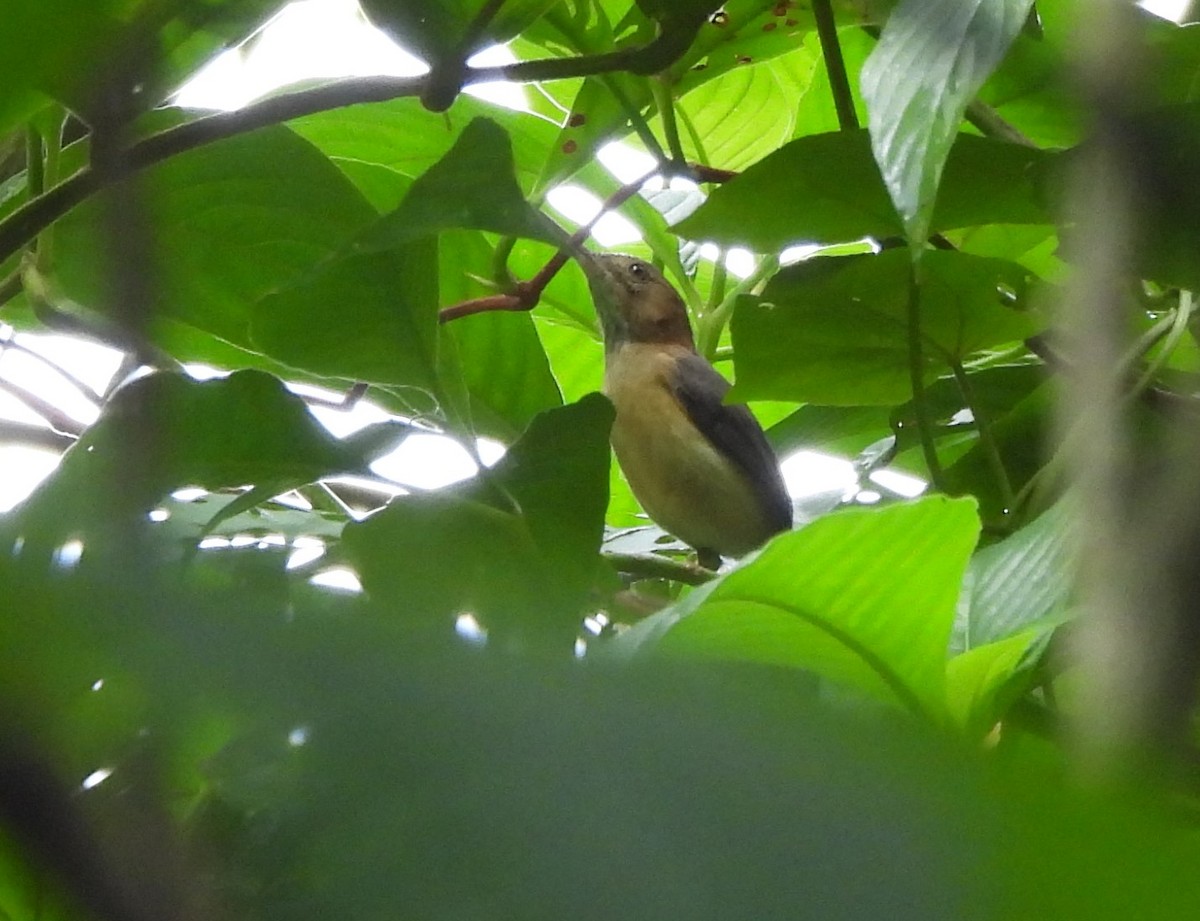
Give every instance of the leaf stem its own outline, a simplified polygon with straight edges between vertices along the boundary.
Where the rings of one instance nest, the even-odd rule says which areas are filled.
[[[988,414],[976,400],[970,378],[960,361],[955,358],[950,360],[950,365],[961,394],[974,419],[979,436],[980,444],[999,489],[1006,517],[1015,513],[1015,496]]]
[[[30,198],[41,195],[44,191],[45,178],[44,171],[44,156],[41,133],[31,125],[27,128],[26,141],[26,184]]]
[[[22,268],[19,266],[7,276],[0,281],[0,309],[23,290]]]
[[[837,33],[836,21],[830,0],[813,0],[813,9],[819,40],[830,81],[832,95],[841,130],[853,130],[860,127],[854,104],[853,96]]]
[[[1128,394],[1127,399],[1136,399],[1143,393],[1167,362],[1187,328],[1194,306],[1194,299],[1191,290],[1180,290],[1179,301],[1172,322],[1160,349],[1151,360]]]
[[[661,75],[650,78],[652,92],[662,120],[664,133],[669,151],[673,162],[681,166],[686,165],[686,156],[683,149],[675,116],[674,99],[667,81],[667,77]]]
[[[726,250],[719,248],[714,259],[713,275],[710,290],[710,296],[704,311],[706,315],[718,308],[725,298],[727,281]]]
[[[995,109],[978,99],[975,99],[968,103],[965,112],[965,119],[985,136],[1030,148],[1037,149],[1037,145],[1027,136],[1000,116]]]
[[[922,449],[932,484],[937,489],[944,492],[943,473],[934,441],[933,420],[924,385],[924,360],[922,348],[920,321],[920,290],[916,273],[917,265],[909,264],[909,286],[907,304],[907,323],[910,379],[913,393],[913,399]]]
[[[723,332],[738,298],[742,295],[748,293],[776,272],[779,267],[779,257],[775,254],[770,254],[763,257],[753,272],[734,287],[715,308],[701,318],[698,331],[698,351],[711,361],[719,344]]]
[[[614,96],[629,119],[631,126],[651,156],[661,165],[671,162],[640,110],[630,99],[611,74],[603,74],[601,78],[609,92]]]

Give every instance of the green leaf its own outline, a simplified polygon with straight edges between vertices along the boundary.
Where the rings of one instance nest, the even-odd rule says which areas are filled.
[[[946,647],[965,568],[980,531],[973,501],[936,496],[876,509],[851,509],[832,513],[795,532],[775,537],[756,558],[626,632],[610,644],[619,652],[743,660],[808,669],[829,680],[905,706],[936,719],[943,713]]]
[[[846,242],[868,236],[883,238],[899,235],[902,228],[884,188],[872,156],[865,131],[813,135],[790,142],[715,191],[697,211],[674,227],[678,233],[689,239],[714,241],[722,245],[744,245],[758,252],[774,252],[792,244],[806,242],[825,244]]]
[[[629,133],[628,123],[631,110],[638,112],[651,103],[652,95],[646,80],[620,73],[586,77],[576,96],[557,138],[549,148],[537,187],[539,191],[548,190],[593,161],[599,149],[609,142],[620,139]]]
[[[783,456],[795,450],[809,450],[852,455],[857,454],[869,445],[890,434],[889,411],[883,406],[823,406],[810,404],[801,407],[767,430],[768,438],[778,455]]]
[[[821,49],[819,36],[814,29],[804,40],[804,45],[816,58],[818,63],[809,87],[798,100],[794,137],[841,131],[828,72]],[[859,86],[859,77],[863,63],[876,46],[876,40],[866,29],[842,28],[837,33],[859,124],[866,123],[867,117]],[[840,20],[845,23],[845,15]]]
[[[282,535],[289,540],[299,537],[313,537],[328,541],[339,540],[347,516],[337,512],[318,510],[304,510],[274,502],[265,502],[252,508],[229,514],[230,507],[244,493],[233,496],[226,493],[208,493],[200,497],[181,499],[170,495],[159,502],[157,506],[167,513],[166,528],[171,533],[185,536],[193,543],[205,535],[233,538],[247,535],[264,538],[270,535]]]
[[[930,231],[947,231],[970,226],[995,224],[1034,225],[1051,224],[1054,217],[1054,202],[1048,189],[1061,160],[1061,154],[960,133],[954,138],[941,178],[931,220]]]
[[[515,180],[511,143],[505,130],[488,118],[475,118],[462,132],[449,152],[415,181],[397,208],[383,217],[355,243],[361,251],[378,251],[421,236],[450,228],[468,228],[540,240],[557,246],[565,242],[566,236],[552,221],[529,206]]]
[[[414,180],[447,154],[467,126],[478,117],[485,116],[503,126],[512,141],[517,182],[526,193],[531,192],[558,126],[538,115],[502,109],[465,94],[446,113],[432,113],[411,97],[328,110],[289,122],[288,127],[329,156],[381,213],[395,209]]]
[[[553,565],[559,579],[584,589],[590,585],[603,532],[603,521],[608,502],[609,435],[615,411],[605,397],[592,393],[572,405],[544,412],[535,418],[525,433],[493,468],[494,483],[514,499],[538,547]]]
[[[1048,450],[1053,451],[1056,433],[1053,426],[1053,388],[1048,384],[1042,384],[1025,397],[992,418],[992,434],[1012,487],[1020,491],[1045,464]],[[965,453],[944,464],[944,487],[953,493],[970,492],[979,500],[981,517],[989,524],[1001,526],[1011,512],[997,486],[985,446],[976,439]]]
[[[397,498],[384,510],[344,530],[343,545],[374,602],[407,618],[450,627],[454,614],[471,611],[490,630],[519,631],[526,640],[568,648],[578,629],[580,608],[596,576],[607,495],[609,464],[608,434],[613,414],[611,403],[597,395],[540,415],[491,472],[454,489]]]
[[[983,738],[1003,716],[1006,709],[1028,689],[1039,659],[1049,639],[1051,631],[1045,628],[1030,628],[1001,640],[979,646],[955,656],[947,664],[947,701],[952,717],[973,738]]]
[[[459,58],[463,61],[473,53],[490,44],[503,42],[520,32],[552,6],[556,0],[507,0],[497,11],[487,0],[363,0],[362,7],[368,18],[397,42],[432,65],[448,58]],[[483,28],[473,28],[483,10],[490,5],[493,9]]]
[[[796,119],[796,98],[806,90],[813,76],[818,56],[805,46],[763,62],[734,67],[718,77],[706,81],[680,98],[676,104],[683,149],[689,160],[726,169],[741,170],[770,154],[792,138]],[[662,136],[661,116],[650,122],[657,135]]]
[[[199,67],[222,50],[249,36],[278,9],[278,0],[222,0],[154,2],[150,0],[47,0],[36,4],[6,3],[3,12],[13,40],[0,44],[0,51],[16,79],[17,87],[32,86],[60,100],[87,121],[100,120],[110,124],[128,120],[159,104]]]
[[[1067,606],[1072,583],[1067,538],[1067,506],[1062,501],[1007,538],[979,551],[972,560],[965,581],[950,645],[952,652],[962,653],[1021,634],[1034,624],[1062,616]]]
[[[966,106],[999,62],[1027,19],[1033,0],[901,0],[886,22],[878,45],[864,65],[860,86],[868,108],[872,147],[889,193],[902,219],[914,253],[920,252],[927,238],[943,166],[959,129]]]
[[[119,390],[101,417],[65,455],[59,467],[20,508],[13,529],[24,538],[24,560],[50,554],[51,547],[69,537],[87,537],[88,552],[103,553],[105,539],[117,540],[122,528],[142,519],[173,488],[198,485],[210,490],[251,484],[281,492],[331,473],[357,471],[361,460],[318,425],[301,399],[288,392],[280,381],[262,372],[248,370],[202,383],[183,376],[161,372],[135,381]]]
[[[688,239],[711,240],[724,245],[745,245],[759,252],[774,252],[798,242],[830,245],[870,237],[882,239],[901,235],[902,227],[880,177],[865,130],[807,136],[788,143],[713,192],[708,201],[674,228]],[[1042,185],[1055,155],[969,135],[959,135],[949,156],[931,226],[934,231],[988,223],[1050,223]]]
[[[472,430],[508,441],[514,440],[540,412],[561,405],[563,401],[530,312],[493,311],[462,317],[442,327],[440,334],[453,340],[459,368],[469,395]],[[481,233],[464,231],[443,233],[439,249],[441,303],[450,304],[496,292],[478,281],[492,272],[493,251]]]
[[[1084,101],[1061,78],[1069,64],[1070,47],[1075,41],[1079,25],[1074,10],[1064,15],[1056,3],[1038,2],[1036,10],[1043,34],[1023,33],[1013,42],[1000,65],[982,86],[978,95],[980,101],[995,108],[998,115],[1040,147],[1062,149],[1075,146],[1086,137],[1088,125]]]
[[[429,399],[439,394],[437,351],[437,250],[431,237],[386,251],[360,254],[330,262],[297,282],[261,299],[252,309],[252,339],[260,349],[285,364],[331,378],[393,385],[414,389],[413,402],[429,411]]]
[[[817,258],[780,271],[758,298],[741,298],[732,321],[738,398],[746,399],[786,399],[831,406],[894,405],[911,397],[907,309],[909,262],[906,252],[893,249],[875,255]],[[999,287],[1018,294],[1024,289],[1024,271],[1013,264],[941,250],[929,253],[920,273],[921,327],[928,375],[976,351],[1029,337],[1042,326],[1038,318],[1000,304]]]
[[[176,156],[135,178],[154,245],[151,265],[140,267],[154,285],[153,313],[184,322],[244,348],[253,348],[249,333],[250,305],[272,290],[294,282],[315,265],[335,254],[376,216],[370,205],[326,157],[284,127],[274,127],[209,145]],[[103,191],[56,223],[54,270],[63,295],[90,309],[120,315],[120,306],[110,304],[111,202]]]

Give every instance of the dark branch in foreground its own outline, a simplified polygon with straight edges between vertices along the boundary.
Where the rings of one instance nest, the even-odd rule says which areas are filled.
[[[120,156],[124,177],[176,155],[227,138],[308,115],[357,104],[379,102],[407,96],[423,97],[434,88],[435,75],[428,74],[417,77],[372,77],[343,79],[309,89],[274,96],[235,111],[206,115],[136,142]],[[567,79],[621,70],[639,74],[655,73],[665,68],[686,51],[693,36],[666,32],[645,46],[601,54],[520,62],[496,67],[470,67],[463,64],[458,75],[436,74],[439,87],[453,75],[458,88],[480,83],[504,81],[522,83]],[[87,166],[58,185],[25,203],[0,223],[0,263],[9,258],[60,217],[110,182],[113,176],[101,177]]]

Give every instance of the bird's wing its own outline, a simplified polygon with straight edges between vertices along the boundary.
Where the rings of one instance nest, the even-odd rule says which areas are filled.
[[[721,453],[746,475],[771,522],[781,530],[791,527],[793,519],[792,506],[780,473],[777,458],[758,422],[744,405],[725,405],[723,398],[730,388],[729,383],[699,355],[690,354],[677,359],[672,378],[672,387],[675,395],[693,423]]]

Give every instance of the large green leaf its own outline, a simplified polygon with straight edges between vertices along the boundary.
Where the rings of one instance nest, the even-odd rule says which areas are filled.
[[[737,395],[744,399],[782,399],[841,406],[897,404],[911,397],[907,310],[909,263],[903,250],[889,250],[876,255],[818,258],[784,270],[771,281],[759,298],[742,298],[733,317]],[[1026,338],[1040,327],[1038,318],[1000,304],[999,286],[1018,293],[1024,286],[1024,271],[1011,263],[942,251],[929,253],[920,277],[920,318],[927,375],[982,348]]]
[[[556,225],[529,205],[516,182],[511,142],[503,128],[488,118],[477,118],[465,127],[448,153],[415,180],[396,209],[384,216],[356,242],[356,248],[365,251],[387,249],[407,240],[450,228],[485,230],[507,235],[527,237],[558,245],[567,238]]]
[[[445,113],[432,113],[410,96],[385,102],[345,107],[318,113],[287,123],[292,130],[316,146],[338,165],[382,213],[395,208],[413,181],[449,152],[465,128],[482,115],[502,125],[511,139],[517,182],[527,194],[533,187],[557,127],[547,119],[527,113],[508,111],[464,94]]]
[[[861,77],[861,89],[868,108],[872,147],[889,193],[915,252],[923,247],[928,233],[943,166],[958,132],[966,106],[1001,59],[1026,20],[1033,0],[901,0],[886,23],[878,45],[866,62]]]
[[[1069,64],[1070,48],[1079,25],[1072,14],[1069,22],[1061,22],[1061,15],[1052,15],[1051,5],[1039,1],[1037,11],[1042,28],[1040,35],[1023,33],[1017,37],[1001,63],[980,89],[978,96],[980,101],[993,107],[999,116],[1041,148],[1070,148],[1086,137],[1087,125],[1083,102],[1061,78]]]
[[[902,227],[882,181],[865,131],[846,131],[803,137],[788,143],[718,189],[696,212],[675,226],[678,232],[691,239],[710,240],[727,245],[745,245],[759,252],[777,251],[794,243],[837,244],[867,237],[886,238],[901,235]],[[1040,183],[1051,155],[1027,148],[962,134],[950,154],[932,222],[932,230],[944,230],[984,223],[1049,223],[1049,216]]]
[[[525,435],[489,473],[454,489],[397,498],[384,510],[346,529],[342,543],[374,602],[409,619],[450,626],[454,615],[469,610],[490,630],[511,631],[518,628],[528,642],[549,642],[565,650],[578,630],[580,608],[596,577],[608,489],[609,461],[608,434],[612,419],[611,403],[598,395],[538,416]]]
[[[249,337],[250,306],[268,292],[291,283],[336,252],[377,216],[369,204],[329,159],[284,127],[274,127],[206,146],[178,155],[135,178],[153,244],[152,263],[135,267],[154,284],[153,313],[183,321],[241,347],[254,347]],[[103,192],[71,212],[56,225],[54,268],[64,296],[89,308],[120,313],[120,306],[109,303],[112,239],[123,232],[112,227],[107,215],[113,213]]]
[[[619,651],[741,660],[805,668],[831,680],[938,718],[943,714],[945,654],[963,575],[980,530],[973,501],[936,496],[884,508],[843,510],[823,517],[799,531],[776,537],[754,560],[631,629],[612,643]]]
[[[261,299],[253,308],[252,338],[256,346],[281,362],[326,377],[402,386],[415,389],[414,402],[428,406],[430,397],[439,395],[437,348],[437,250],[431,237],[386,251],[355,255],[330,262],[291,285]]]
[[[724,245],[745,245],[758,252],[776,251],[795,242],[840,243],[868,236],[885,237],[898,235],[902,228],[880,180],[865,132],[838,132],[801,138],[787,144],[712,193],[704,205],[674,228],[688,239],[711,240]]]

